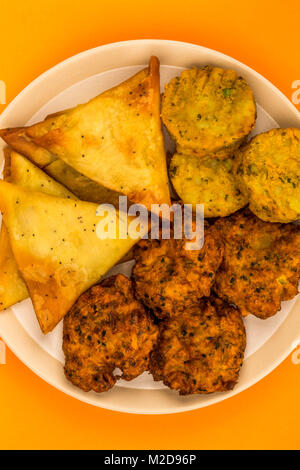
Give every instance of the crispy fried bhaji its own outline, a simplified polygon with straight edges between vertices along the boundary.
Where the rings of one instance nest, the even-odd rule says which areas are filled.
[[[210,295],[210,290],[214,282],[216,272],[222,260],[223,252],[223,246],[217,234],[212,234],[210,228],[206,228],[204,234],[204,244],[202,250],[186,250],[186,239],[175,240],[172,235],[170,240],[142,240],[134,248],[134,255],[136,263],[133,269],[133,277],[136,295],[148,308],[152,309],[158,319],[179,314],[189,306],[197,302],[201,297]]]
[[[233,215],[225,219],[219,219],[213,227],[222,235],[225,247],[224,259],[219,270],[216,275],[216,283],[214,289],[219,296],[236,305],[244,316],[251,314],[263,319],[273,316],[279,311],[281,301],[292,299],[298,292],[298,281],[300,277],[300,226],[293,224],[277,224],[263,222],[247,210]]]
[[[64,319],[63,350],[66,358],[65,375],[73,384],[85,391],[103,392],[112,388],[120,376],[114,373],[116,367],[122,371],[122,379],[129,381],[135,378],[148,369],[149,356],[158,337],[158,329],[151,317],[145,310],[142,304],[134,299],[130,280],[124,276],[119,274],[108,279],[90,289],[81,296]]]
[[[150,369],[155,381],[161,381],[170,388],[179,391],[180,395],[218,392],[231,390],[238,380],[239,372],[243,362],[246,340],[245,328],[239,311],[228,305],[219,299],[213,297],[201,299],[198,305],[186,309],[181,316],[160,322],[160,334],[157,346],[151,356]]]

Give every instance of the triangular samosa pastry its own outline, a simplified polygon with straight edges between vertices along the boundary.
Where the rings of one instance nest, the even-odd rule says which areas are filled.
[[[4,179],[23,187],[35,191],[39,191],[57,196],[75,199],[77,198],[63,186],[55,181],[21,155],[15,152],[10,152],[9,149],[5,149],[5,156]],[[0,240],[0,311],[5,309],[27,298],[29,295],[26,285],[20,273],[10,246],[9,237],[7,230],[4,223],[2,222]]]
[[[8,232],[4,224],[2,223],[0,238],[0,311],[1,311],[21,301],[26,299],[29,295],[25,282],[19,272],[18,267],[11,249]]]
[[[75,194],[81,200],[98,203],[108,203],[112,204],[116,207],[118,207],[120,193],[111,190],[99,184],[76,171],[75,169],[65,163],[64,161],[57,158],[56,160],[43,168],[44,171],[66,187]]]
[[[71,199],[77,199],[77,197],[61,184],[56,181],[22,155],[12,150],[10,160],[10,177],[8,181],[29,190],[42,192],[51,195]]]
[[[41,169],[50,176],[70,190],[73,194],[77,196],[79,199],[97,203],[111,203],[117,207],[119,202],[119,197],[120,193],[110,190],[81,174],[73,168],[45,149],[36,145],[26,136],[27,128],[18,128],[16,129],[8,129],[0,130],[0,135],[16,152],[20,152]]]
[[[45,333],[50,332],[65,315],[80,295],[92,285],[99,281],[101,277],[122,258],[137,241],[128,235],[126,218],[121,217],[113,207],[107,206],[109,216],[97,213],[98,205],[92,203],[51,196],[38,192],[28,191],[7,182],[0,181],[0,208],[3,214],[4,221],[9,233],[11,246],[20,271],[29,291],[41,329]],[[105,236],[99,237],[98,224],[107,220],[108,225],[116,228],[116,237],[111,236],[110,228],[108,238]],[[147,232],[147,227],[143,225],[140,229],[141,236]],[[123,239],[118,235],[121,226],[122,232]]]
[[[20,129],[15,132],[4,130],[0,132],[0,136],[13,148],[30,157],[30,154],[36,153],[35,161],[39,160],[43,166],[51,166],[56,157],[84,176],[109,189],[125,195],[133,202],[143,204],[150,210],[152,204],[170,203],[170,198],[163,137],[160,116],[160,97],[159,62],[156,57],[152,57],[149,66],[121,84],[104,92],[87,103],[49,117],[44,121],[29,127]]]
[[[1,311],[27,298],[29,294],[25,283],[20,274],[10,246],[9,237],[7,230],[3,221],[2,221],[0,237],[0,311]],[[3,176],[6,181],[11,181],[11,150],[5,147],[4,152],[5,160],[3,172]]]

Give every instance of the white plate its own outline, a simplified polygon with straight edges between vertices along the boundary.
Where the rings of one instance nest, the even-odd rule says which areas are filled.
[[[196,65],[211,64],[234,69],[246,78],[254,90],[258,105],[258,117],[255,133],[259,133],[274,127],[300,127],[299,113],[284,95],[259,74],[237,61],[220,53],[196,45],[162,40],[142,40],[111,44],[84,52],[67,60],[46,72],[22,91],[0,116],[0,128],[17,126],[37,122],[50,113],[82,103],[106,89],[124,80],[146,65],[151,55],[157,55],[161,62],[161,82],[162,86],[183,69]],[[251,316],[246,319],[247,343],[246,357],[238,385],[230,392],[199,396],[181,397],[176,393],[165,388],[162,384],[154,382],[149,374],[144,374],[130,383],[121,381],[109,392],[98,395],[93,392],[87,394],[72,386],[63,375],[62,328],[61,323],[51,334],[44,336],[40,331],[33,310],[31,302],[28,300],[0,314],[0,335],[17,356],[38,375],[55,387],[72,396],[93,405],[115,410],[134,413],[174,413],[204,407],[226,399],[246,389],[268,374],[286,358],[300,338],[299,298],[283,303],[281,312],[271,319],[263,321]],[[118,267],[117,271],[130,273],[131,262]],[[4,146],[1,141],[0,151]]]

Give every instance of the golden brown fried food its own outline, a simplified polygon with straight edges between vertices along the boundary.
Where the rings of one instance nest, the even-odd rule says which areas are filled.
[[[131,282],[128,278],[120,274],[108,279],[93,287],[82,295],[64,319],[63,350],[66,358],[65,375],[72,383],[87,392],[91,390],[98,392],[103,392],[111,389],[120,377],[114,374],[116,367],[123,372],[122,379],[130,381],[148,369],[149,355],[158,337],[158,329],[150,315],[138,301],[134,299]]]
[[[177,152],[185,154],[193,154],[202,158],[208,155],[214,158],[227,158],[228,152],[236,150],[246,138],[255,125],[256,115],[256,107],[253,93],[247,82],[234,71],[210,66],[183,71],[180,76],[172,79],[166,86],[162,102],[162,120],[177,144]]]
[[[293,224],[277,224],[263,222],[247,210],[217,221],[214,227],[221,235],[225,246],[224,259],[219,270],[216,275],[216,282],[214,288],[217,294],[229,302],[235,304],[244,316],[252,314],[262,319],[268,318],[276,314],[281,308],[281,301],[292,299],[298,292],[298,281],[300,277],[300,226]]]
[[[206,218],[212,217],[227,216],[235,212],[245,206],[248,202],[247,198],[238,188],[232,171],[233,165],[233,157],[228,156],[226,160],[220,160],[208,158],[202,159],[193,155],[183,155],[176,153],[173,157],[170,164],[169,171],[171,181],[175,190],[182,201],[187,204],[191,204],[195,207],[196,204],[204,204],[204,214]]]
[[[202,250],[185,250],[186,239],[174,240],[172,235],[170,240],[141,240],[139,244],[134,247],[134,255],[136,263],[133,269],[133,278],[136,295],[148,308],[152,309],[158,318],[163,318],[180,314],[189,306],[197,302],[201,297],[210,295],[210,291],[215,279],[215,273],[221,263],[223,254],[223,246],[218,235],[212,234],[210,228],[205,228],[204,243]]]
[[[131,202],[143,204],[150,210],[152,204],[170,204],[170,198],[163,136],[161,127],[160,110],[160,65],[157,57],[151,57],[148,67],[116,86],[105,91],[88,102],[48,116],[45,120],[28,127],[19,128],[14,132],[6,129],[0,130],[0,136],[15,150],[25,155],[48,173],[65,185],[80,198],[88,198],[98,202],[98,195],[104,203],[106,196],[112,203],[119,193],[128,197]],[[63,164],[57,164],[56,159],[62,160]]]
[[[113,220],[117,215],[117,226],[120,230],[116,232],[116,237],[102,237],[105,230],[101,224],[108,216],[97,213],[98,205],[92,203],[55,196],[40,192],[31,191],[16,185],[0,180],[0,208],[3,214],[3,219],[9,234],[11,248],[19,270],[25,282],[32,300],[37,317],[42,330],[45,334],[49,333],[64,317],[81,294],[93,285],[121,259],[136,242],[136,238],[126,231],[128,224],[126,218],[109,205],[106,208],[106,214],[111,214]],[[140,235],[147,233],[147,225],[140,222]],[[122,230],[126,233],[124,239],[118,235]]]
[[[236,153],[235,170],[240,190],[249,198],[250,208],[259,218],[265,221],[286,223],[294,221],[300,218],[300,129],[291,128],[287,129],[275,129],[256,136]]]
[[[160,336],[156,347],[151,355],[150,369],[155,381],[161,381],[170,388],[179,391],[180,395],[218,392],[231,390],[238,380],[239,372],[243,362],[246,340],[245,328],[239,311],[217,298],[202,298],[199,304],[185,310],[182,316],[160,322]]]

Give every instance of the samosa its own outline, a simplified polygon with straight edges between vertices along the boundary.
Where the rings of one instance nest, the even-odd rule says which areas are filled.
[[[127,196],[130,201],[145,205],[150,211],[152,204],[170,203],[170,198],[163,137],[160,118],[159,60],[153,56],[148,67],[119,85],[106,91],[87,103],[48,117],[45,121],[26,128],[17,129],[15,133],[11,129],[0,131],[0,136],[11,146],[49,170],[59,160],[87,178],[113,191]],[[65,168],[60,168],[60,175],[64,172]],[[59,180],[65,184],[64,176]]]
[[[41,329],[44,333],[48,333],[58,324],[81,294],[100,279],[103,275],[123,257],[136,242],[136,238],[128,235],[128,222],[124,214],[120,215],[112,206],[107,206],[107,215],[99,214],[99,205],[92,203],[52,196],[39,192],[28,191],[20,187],[4,181],[0,181],[0,206],[4,221],[9,233],[11,247],[19,269],[27,285]],[[108,236],[99,235],[98,223],[108,220]],[[140,224],[140,236],[147,234],[147,225]],[[110,227],[116,227],[116,236],[111,236]],[[119,237],[120,229],[123,237],[125,231],[125,238]]]
[[[20,154],[11,151],[6,148],[4,152],[5,156],[4,179],[30,190],[39,191],[62,197],[77,199],[73,194],[60,184],[55,181]],[[26,285],[20,273],[10,246],[9,237],[4,221],[1,226],[0,245],[0,311],[5,309],[27,298],[29,295]]]
[[[118,207],[120,193],[110,190],[81,174],[62,160],[52,154],[47,150],[38,146],[31,140],[27,137],[27,128],[17,128],[15,129],[8,129],[0,130],[0,135],[16,152],[20,152],[46,173],[71,191],[75,195],[82,200],[98,203],[109,203]]]

